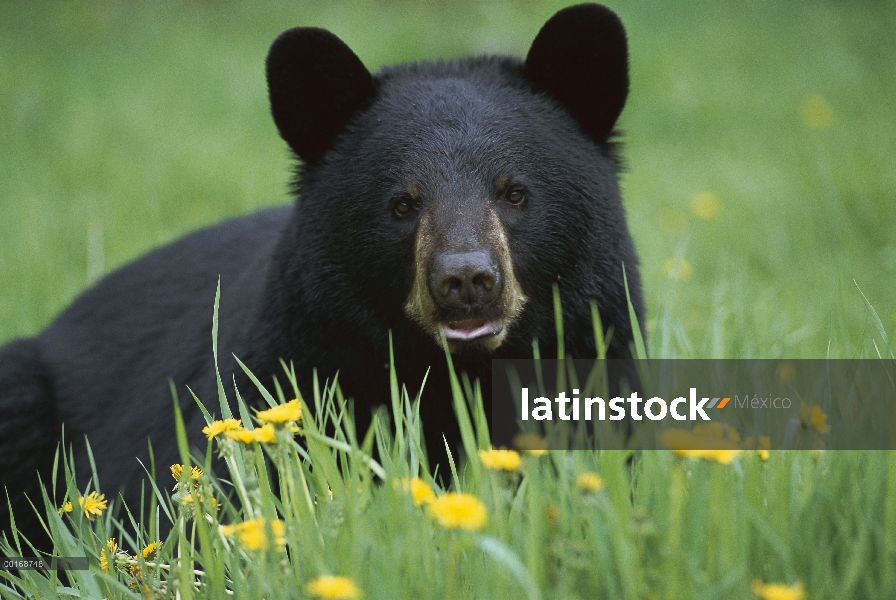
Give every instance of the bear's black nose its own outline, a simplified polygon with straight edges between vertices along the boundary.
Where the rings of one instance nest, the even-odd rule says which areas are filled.
[[[436,303],[445,308],[467,310],[484,306],[500,294],[501,288],[500,272],[487,252],[483,251],[461,253],[439,254],[433,261],[430,277],[430,288],[432,296]]]

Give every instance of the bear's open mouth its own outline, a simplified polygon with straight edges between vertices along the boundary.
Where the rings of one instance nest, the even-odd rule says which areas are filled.
[[[460,321],[451,321],[441,326],[448,341],[461,341],[465,342],[472,341],[488,336],[498,335],[503,329],[503,323],[500,321],[490,321],[482,319],[469,319]]]

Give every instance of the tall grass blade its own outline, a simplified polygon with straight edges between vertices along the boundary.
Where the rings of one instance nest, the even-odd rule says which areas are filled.
[[[222,419],[228,419],[233,417],[230,409],[224,389],[218,365],[218,323],[221,285],[219,275],[216,290],[213,314],[212,333],[212,347],[218,397],[221,410]]]
[[[642,359],[647,359],[648,357],[644,340],[639,322],[634,308],[631,299],[627,277],[624,263],[623,265],[623,273],[628,309],[635,347],[635,358]]]

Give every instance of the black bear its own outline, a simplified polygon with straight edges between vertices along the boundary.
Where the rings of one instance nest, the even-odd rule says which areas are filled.
[[[595,357],[590,305],[596,300],[605,329],[612,330],[609,357],[629,357],[632,339],[623,269],[637,316],[643,315],[636,255],[627,226],[618,183],[619,159],[614,127],[629,92],[627,45],[621,20],[603,5],[585,4],[560,10],[539,31],[525,59],[492,57],[392,66],[371,74],[342,40],[320,28],[286,30],[272,45],[266,65],[272,114],[282,136],[298,157],[294,204],[235,219],[185,237],[113,273],[84,294],[38,337],[11,342],[0,351],[0,470],[21,530],[35,536],[35,520],[24,493],[40,505],[37,471],[46,479],[62,427],[73,445],[79,476],[91,473],[82,437],[88,434],[101,486],[111,498],[123,485],[129,505],[140,491],[149,437],[160,470],[177,461],[169,380],[175,383],[191,442],[204,448],[203,417],[186,391],[187,385],[212,407],[216,393],[211,346],[211,312],[220,275],[220,367],[226,381],[235,373],[242,393],[257,402],[231,355],[236,354],[266,384],[283,371],[279,360],[292,361],[306,393],[315,368],[323,379],[337,373],[361,428],[369,424],[371,408],[388,400],[388,335],[392,335],[399,378],[413,386],[432,368],[420,406],[430,453],[458,440],[441,337],[446,337],[456,369],[481,380],[487,393],[491,358],[531,357],[534,339],[546,358],[557,352],[552,286],[560,285],[567,355]]]

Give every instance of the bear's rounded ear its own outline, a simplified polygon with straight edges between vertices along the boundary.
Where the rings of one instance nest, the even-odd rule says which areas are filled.
[[[598,142],[606,140],[624,106],[629,87],[627,42],[623,25],[617,15],[606,7],[596,4],[581,4],[560,10],[542,28],[533,42],[525,61],[524,74],[537,90],[547,91],[565,107]]]
[[[310,163],[319,159],[330,147],[336,134],[341,130],[352,115],[367,102],[374,92],[373,78],[361,61],[344,42],[328,31],[316,28],[295,28],[283,32],[273,43],[266,59],[266,72],[273,118],[282,136],[303,161]]]

